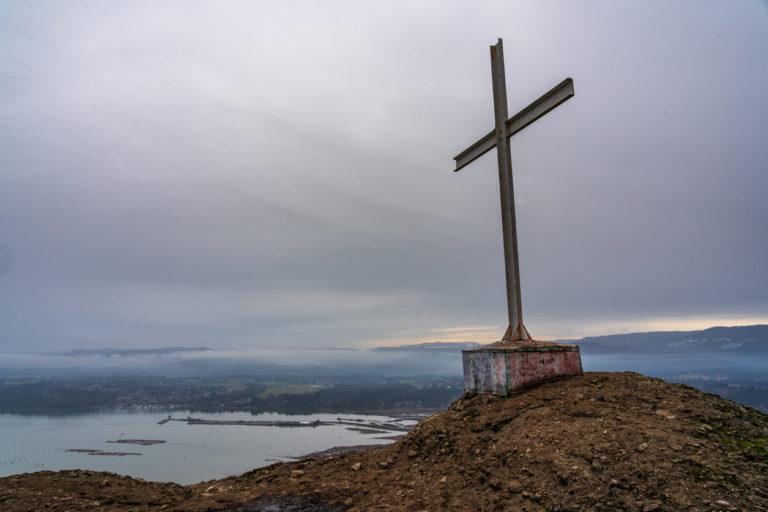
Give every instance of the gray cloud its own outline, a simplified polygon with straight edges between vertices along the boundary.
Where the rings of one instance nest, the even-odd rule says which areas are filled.
[[[245,2],[121,3],[79,2],[0,3],[0,344],[5,351],[80,346],[203,344],[216,347],[325,346],[436,339],[440,329],[479,326],[504,327],[505,311],[497,175],[491,154],[453,175],[451,157],[492,127],[488,45],[504,36],[510,109],[521,108],[568,75],[575,79],[576,97],[512,140],[526,323],[535,335],[576,336],[652,324],[655,318],[705,322],[741,318],[768,321],[767,150],[768,116],[768,13],[761,2],[593,3],[373,3],[359,2],[264,4]]]

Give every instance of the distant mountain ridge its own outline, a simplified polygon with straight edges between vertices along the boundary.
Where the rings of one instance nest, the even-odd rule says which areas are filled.
[[[193,352],[212,351],[207,347],[186,347],[175,346],[171,347],[164,347],[152,349],[124,349],[116,348],[94,349],[84,349],[80,348],[71,350],[62,355],[69,357],[94,356],[108,358],[116,356],[121,357],[152,356],[176,354],[186,352]]]
[[[659,331],[585,337],[580,339],[563,339],[554,341],[565,343],[577,344],[583,353],[593,355],[603,354],[662,353],[699,353],[768,354],[768,325],[759,325],[724,327],[719,326],[697,331]],[[456,343],[452,342],[429,342],[425,343],[377,347],[370,350],[377,352],[456,352],[481,346],[481,343],[471,342]]]
[[[719,326],[702,330],[688,331],[658,331],[584,337],[580,339],[568,339],[554,340],[558,342],[577,344],[583,353],[590,354],[655,353],[697,353],[768,354],[768,325],[761,324],[746,326],[724,327]],[[109,358],[116,357],[153,356],[176,354],[187,352],[205,352],[214,350],[207,347],[189,347],[173,346],[149,349],[127,349],[119,348],[87,349],[79,348],[62,353],[66,357],[93,356]],[[479,342],[446,342],[437,341],[415,344],[408,344],[396,346],[381,346],[370,349],[371,352],[421,352],[444,353],[456,352],[481,346]]]
[[[673,353],[677,354],[694,353],[747,354],[768,354],[768,325],[749,325],[751,326],[717,327],[694,331],[663,331],[586,337],[579,340],[557,340],[563,342],[576,343],[584,354],[652,353]]]

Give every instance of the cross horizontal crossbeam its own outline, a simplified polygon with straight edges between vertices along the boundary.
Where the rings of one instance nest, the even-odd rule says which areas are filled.
[[[506,137],[508,138],[520,131],[564,102],[574,96],[574,87],[572,78],[567,78],[512,117],[506,120]],[[454,172],[458,171],[496,146],[496,134],[494,129],[455,157],[456,165]]]

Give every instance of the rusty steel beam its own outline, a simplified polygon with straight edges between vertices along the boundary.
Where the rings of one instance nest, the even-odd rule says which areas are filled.
[[[572,78],[567,78],[512,117],[506,120],[506,137],[509,138],[575,95]],[[458,171],[496,146],[496,130],[493,130],[453,158],[457,163],[454,172]]]
[[[519,271],[513,182],[510,151],[509,137],[507,133],[507,98],[502,40],[500,38],[498,43],[490,48],[495,124],[493,146],[497,147],[497,153],[502,224],[509,328],[510,339],[517,341],[519,337],[518,326],[522,324],[522,310]]]

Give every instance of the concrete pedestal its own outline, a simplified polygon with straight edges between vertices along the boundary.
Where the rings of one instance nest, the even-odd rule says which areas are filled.
[[[506,395],[513,391],[529,387],[561,377],[583,374],[579,349],[576,345],[534,341],[524,342],[499,342],[472,349],[462,350],[465,392],[471,395],[480,394],[493,394]]]

